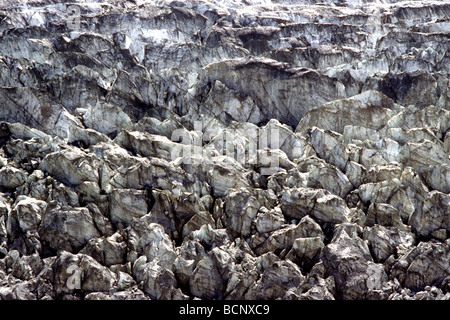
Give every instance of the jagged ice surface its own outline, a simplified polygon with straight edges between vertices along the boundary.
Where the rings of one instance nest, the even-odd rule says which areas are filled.
[[[183,1],[158,0],[108,1],[7,0],[0,3],[0,299],[52,300],[57,299],[307,299],[450,299],[450,138],[449,65],[450,1],[339,0]]]

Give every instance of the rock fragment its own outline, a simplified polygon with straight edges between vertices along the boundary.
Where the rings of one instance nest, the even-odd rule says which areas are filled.
[[[246,1],[147,1],[140,3],[105,0],[100,4],[79,1],[67,8],[48,0],[30,1],[0,1],[0,235],[0,300],[274,300],[367,300],[371,299],[450,300],[449,235],[450,104],[448,38],[449,1],[334,1]],[[81,14],[76,20],[69,9],[77,8]]]

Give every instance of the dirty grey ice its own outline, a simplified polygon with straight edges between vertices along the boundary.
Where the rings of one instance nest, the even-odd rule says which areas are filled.
[[[118,1],[1,0],[0,5],[0,299],[40,300],[173,299],[450,299],[450,105],[449,72],[450,1],[338,0],[271,0]]]

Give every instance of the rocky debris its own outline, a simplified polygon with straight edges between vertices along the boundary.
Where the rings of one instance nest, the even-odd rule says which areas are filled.
[[[364,231],[363,238],[368,241],[369,247],[376,262],[383,262],[393,254],[399,256],[406,251],[414,246],[416,238],[413,233],[402,231],[395,227],[385,227],[376,223],[373,227],[365,227]]]
[[[353,186],[345,174],[337,168],[316,157],[311,157],[298,160],[297,169],[302,173],[307,173],[306,177],[306,186],[308,187],[325,189],[334,194],[342,198],[345,198],[349,192],[353,190]]]
[[[152,299],[167,300],[173,300],[188,299],[188,296],[184,295],[178,287],[177,289],[177,281],[173,272],[155,262],[147,262],[146,256],[142,256],[137,259],[133,266],[133,275],[144,293],[148,294]],[[129,276],[133,282],[133,278]]]
[[[444,194],[438,191],[431,191],[423,203],[421,210],[416,210],[411,216],[409,222],[413,231],[420,236],[429,237],[435,230],[444,229],[450,232],[450,224],[448,210],[450,203],[450,197],[448,194]]]
[[[36,1],[7,0],[0,3],[0,261],[0,300],[11,300],[286,299],[293,300],[376,299],[409,300],[450,300],[450,156],[450,128],[448,30],[450,11],[449,1],[300,1],[105,1],[101,3]]]
[[[13,209],[15,212],[15,218],[13,213],[11,213],[11,219],[16,218],[20,228],[23,232],[32,231],[38,230],[43,215],[46,211],[47,203],[44,201],[29,197],[23,196],[19,196],[16,200],[17,204],[15,205]]]
[[[225,212],[224,222],[231,234],[241,235],[246,237],[250,236],[252,223],[255,219],[260,206],[261,206],[257,198],[250,192],[244,189],[228,189],[228,192],[225,198],[224,205],[224,214]]]
[[[337,224],[348,221],[350,213],[350,210],[343,199],[323,189],[303,188],[296,188],[292,189],[287,189],[282,192],[280,201],[281,205],[281,208],[286,216],[293,218],[299,219],[306,215],[309,215],[321,223],[328,223]]]
[[[400,293],[395,293],[390,296],[390,300],[449,300],[449,293],[444,294],[442,290],[434,286],[426,286],[423,290],[418,292],[414,292],[409,289],[402,289]]]
[[[293,243],[292,248],[287,254],[287,258],[298,263],[302,268],[307,270],[316,263],[319,259],[322,248],[325,246],[321,236],[314,237],[296,238]]]
[[[319,238],[323,237],[322,231],[319,225],[313,220],[307,216],[304,216],[297,225],[293,224],[288,225],[275,231],[271,233],[263,243],[255,248],[255,253],[260,254],[271,252],[279,254],[282,254],[282,251],[286,251],[293,247],[295,241],[301,238],[308,237],[312,237],[316,236]],[[250,245],[256,245],[258,238],[255,238],[255,243]]]
[[[378,91],[367,91],[347,99],[331,101],[311,109],[302,117],[296,129],[297,132],[301,132],[311,127],[317,127],[343,134],[345,130],[348,137],[357,134],[353,132],[346,126],[352,126],[356,125],[365,129],[360,129],[356,138],[371,136],[376,137],[376,131],[382,129],[390,118],[395,115],[394,106],[394,102]]]
[[[78,108],[78,112],[82,117],[83,122],[86,127],[107,135],[112,136],[120,132],[120,130],[130,127],[133,123],[128,115],[120,108],[114,105],[103,104],[99,104],[92,108],[82,109]]]
[[[440,287],[446,283],[445,280],[448,276],[450,271],[448,258],[449,250],[448,243],[432,243],[420,242],[416,247],[412,248],[398,259],[393,265],[391,271],[391,275],[396,277],[402,284],[405,287],[416,292],[423,290],[425,287],[435,285]],[[447,290],[445,286],[443,290]]]
[[[144,217],[142,218],[133,220],[131,225],[126,229],[127,235],[127,261],[134,263],[138,257],[144,256],[151,262],[154,260],[160,265],[170,270],[173,268],[173,264],[177,256],[173,248],[173,244],[161,225],[154,223],[148,223]]]
[[[88,255],[92,257],[100,263],[105,266],[110,267],[114,265],[120,265],[125,264],[126,260],[127,248],[127,244],[124,240],[124,236],[117,232],[112,235],[108,237],[102,236],[104,237],[93,238],[78,252]]]
[[[69,252],[77,251],[83,248],[90,240],[101,236],[102,234],[96,226],[94,215],[88,208],[80,208],[60,207],[57,203],[53,202],[48,205],[47,209],[43,215],[38,231],[44,247],[48,247],[48,250],[65,250]]]
[[[422,175],[425,183],[430,189],[437,190],[444,193],[450,193],[450,165],[442,164],[434,166],[430,166],[423,171]],[[449,153],[448,149],[446,152]]]
[[[164,159],[169,161],[172,160],[172,151],[177,148],[177,144],[173,142],[166,137],[158,135],[153,135],[145,133],[139,132],[129,132],[123,129],[114,140],[118,145],[128,150],[134,154],[141,155],[145,157],[156,157]]]
[[[330,244],[323,248],[323,259],[324,265],[328,273],[333,275],[336,285],[336,295],[342,299],[380,299],[383,292],[383,287],[389,279],[382,265],[374,263],[367,244],[359,237],[350,237],[344,229]]]
[[[22,169],[15,168],[10,166],[5,166],[0,169],[0,185],[8,189],[14,189],[24,184],[27,179],[28,175],[26,171]]]
[[[60,181],[66,184],[78,186],[86,182],[99,182],[99,170],[100,160],[91,154],[88,154],[77,148],[60,151],[48,154],[42,161],[40,165],[40,170],[46,172]]]
[[[411,227],[403,223],[402,217],[399,211],[393,206],[389,204],[385,203],[371,203],[367,211],[367,215],[365,216],[364,225],[371,227],[375,225],[390,227],[390,226],[398,228],[399,230],[406,231]]]
[[[133,219],[134,218],[139,218],[147,214],[149,210],[147,195],[147,191],[143,190],[127,189],[113,189],[110,195],[110,201],[109,206],[110,210],[109,215],[111,222],[117,225],[128,226]]]
[[[424,170],[432,166],[445,165],[449,165],[450,162],[447,151],[446,153],[443,148],[436,144],[428,140],[422,140],[415,142],[408,142],[401,148],[399,156],[404,164],[412,167],[419,173],[423,173]]]
[[[82,290],[86,292],[110,292],[118,282],[117,275],[107,267],[103,266],[88,255],[80,254],[72,254],[62,250],[58,255],[54,265],[55,291],[57,295],[62,296],[68,295],[75,290]]]
[[[251,286],[245,296],[245,299],[287,299],[298,296],[298,286],[304,281],[304,277],[299,267],[289,260],[280,261],[274,256],[270,256],[269,252],[265,258],[263,255],[261,264],[262,266],[261,275],[259,280]]]

